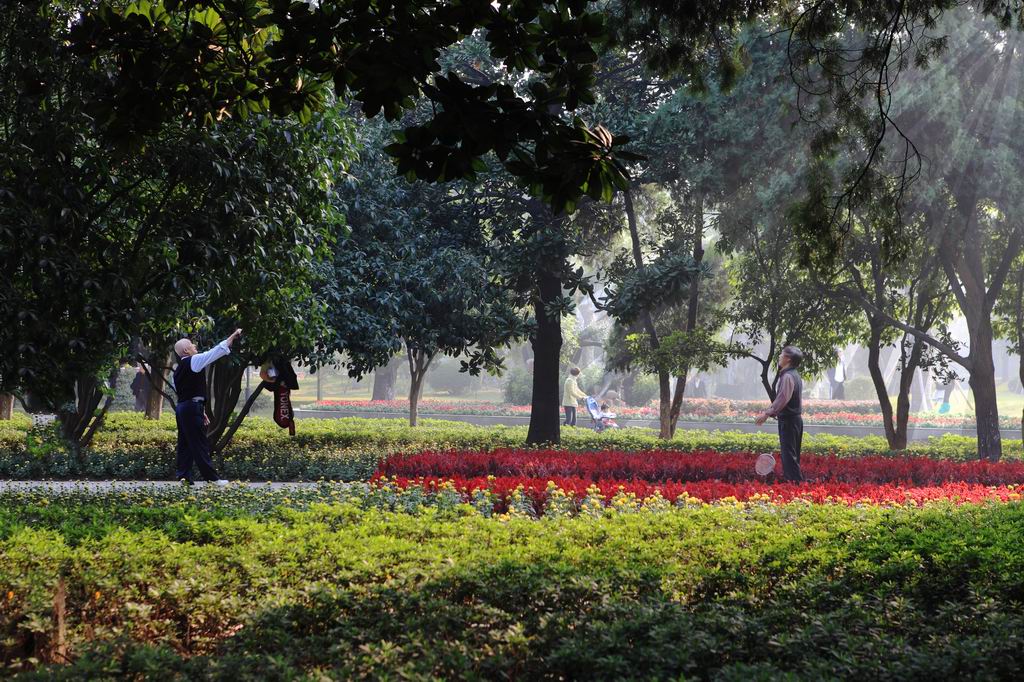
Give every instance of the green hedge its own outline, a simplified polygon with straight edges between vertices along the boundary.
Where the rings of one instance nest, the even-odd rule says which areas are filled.
[[[338,504],[234,516],[197,505],[173,512],[141,509],[131,527],[102,529],[103,510],[92,515],[95,531],[70,543],[59,528],[83,512],[80,507],[30,527],[8,517],[0,545],[0,623],[8,672],[16,670],[18,654],[52,655],[54,596],[62,585],[66,607],[66,646],[74,664],[26,674],[24,679],[310,679],[397,678],[488,679],[1018,679],[1024,667],[1024,547],[1020,542],[1024,505],[937,506],[917,510],[794,505],[740,510],[723,506],[607,517],[498,522],[479,517],[380,513]]]
[[[414,429],[399,420],[350,418],[300,421],[294,439],[267,418],[252,417],[245,422],[221,462],[222,475],[239,480],[365,480],[381,457],[393,452],[429,449],[479,449],[521,447],[526,437],[526,427],[484,426],[428,419]],[[0,425],[0,479],[129,479],[160,480],[172,477],[176,435],[173,416],[150,422],[133,413],[111,414],[104,429],[98,433],[94,444],[80,459],[61,449],[30,448],[26,446],[27,420],[23,418]],[[680,430],[669,443],[659,440],[653,430],[633,429],[599,433],[583,428],[562,428],[562,448],[576,450],[632,450],[657,449],[763,452],[778,449],[777,439],[773,434]],[[905,454],[957,460],[974,459],[977,446],[973,438],[949,435],[912,445],[905,453],[888,453],[884,437],[856,437],[807,434],[803,451],[851,456],[870,454]],[[1022,459],[1021,441],[1004,441],[1004,458]]]

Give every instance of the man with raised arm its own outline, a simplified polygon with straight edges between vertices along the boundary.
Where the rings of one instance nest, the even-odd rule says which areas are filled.
[[[225,486],[229,482],[219,478],[210,458],[210,446],[206,431],[209,421],[205,412],[206,392],[206,382],[203,370],[217,360],[229,354],[231,346],[242,334],[242,329],[236,329],[229,337],[210,350],[200,353],[190,339],[184,338],[175,343],[174,350],[180,360],[173,375],[178,402],[175,410],[177,426],[177,445],[176,478],[186,484],[193,484],[192,473],[193,463],[197,464],[204,479],[217,485]]]
[[[782,349],[779,360],[780,378],[776,397],[769,409],[755,420],[756,424],[761,425],[770,417],[777,417],[784,479],[791,482],[801,482],[800,457],[803,430],[802,411],[802,379],[797,371],[803,359],[803,353],[794,346],[787,346]]]

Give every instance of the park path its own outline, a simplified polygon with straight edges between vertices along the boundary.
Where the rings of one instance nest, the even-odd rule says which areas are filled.
[[[447,413],[433,413],[421,411],[417,414],[420,420],[431,419],[464,422],[479,426],[528,426],[530,416],[506,415],[466,415]],[[681,430],[723,431],[729,432],[777,434],[777,426],[774,420],[760,426],[751,422],[732,422],[692,421],[681,419],[676,427]],[[406,413],[371,413],[359,411],[323,410],[296,408],[294,412],[297,419],[315,418],[322,419],[356,418],[373,419],[391,419],[408,420]],[[804,423],[804,434],[825,434],[860,437],[872,435],[884,437],[885,433],[883,426],[820,424]],[[919,427],[911,425],[908,431],[908,441],[926,441],[932,437],[940,437],[947,434],[977,437],[975,427]],[[643,428],[657,431],[659,425],[656,420],[634,419],[617,419],[620,427]],[[1020,438],[1019,428],[1002,428],[1002,439],[1007,440]],[[589,416],[580,415],[579,428],[589,428]]]
[[[79,492],[99,493],[136,491],[145,490],[163,491],[183,488],[182,484],[176,481],[101,480],[77,480],[55,481],[31,480],[0,480],[0,493],[9,492],[21,492],[44,491],[56,493]],[[256,482],[234,481],[224,488],[205,482],[197,482],[191,489],[196,490],[209,490],[246,488],[252,490],[301,490],[314,489],[320,486],[344,486],[349,484],[341,483],[301,482]]]

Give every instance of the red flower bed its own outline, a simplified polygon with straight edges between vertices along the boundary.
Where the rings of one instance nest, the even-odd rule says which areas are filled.
[[[753,470],[755,453],[680,452],[666,451],[624,452],[615,451],[589,452],[498,450],[491,452],[427,452],[411,455],[395,455],[381,462],[376,476],[423,477],[468,479],[487,476],[551,480],[559,478],[585,480],[589,483],[606,481],[651,483],[713,481],[732,483],[765,483]],[[984,485],[1024,484],[1024,462],[959,462],[918,457],[899,458],[876,456],[851,458],[806,454],[801,457],[801,467],[805,477],[815,481],[856,484],[893,484],[927,486],[957,482]],[[781,460],[777,457],[775,479],[781,476]]]
[[[814,503],[873,504],[899,505],[908,503],[918,505],[931,501],[946,500],[958,503],[972,503],[1019,500],[1021,496],[1017,490],[1004,486],[995,487],[961,482],[952,482],[931,486],[908,486],[896,484],[833,483],[773,484],[752,481],[737,483],[719,481],[665,482],[603,480],[596,482],[582,478],[535,478],[510,476],[495,478],[481,477],[465,478],[432,477],[408,478],[400,477],[389,479],[391,483],[402,489],[419,485],[428,491],[450,482],[468,501],[474,490],[488,490],[496,497],[495,511],[501,513],[508,509],[510,496],[519,489],[532,503],[535,513],[542,514],[551,492],[550,482],[563,492],[571,495],[577,510],[594,485],[607,502],[617,494],[633,494],[639,502],[658,494],[672,503],[682,496],[710,503],[730,498],[740,502],[752,500],[780,504],[799,499]]]

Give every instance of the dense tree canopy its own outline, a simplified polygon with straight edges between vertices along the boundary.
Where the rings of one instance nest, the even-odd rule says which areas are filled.
[[[253,328],[252,347],[262,354],[316,317],[309,303],[311,263],[328,243],[334,219],[326,202],[333,173],[344,165],[346,128],[343,122],[322,120],[314,127],[260,116],[205,129],[169,119],[132,155],[119,155],[94,134],[93,97],[99,75],[64,50],[61,31],[74,17],[58,3],[3,4],[0,109],[4,154],[0,162],[0,247],[4,267],[0,276],[0,337],[6,350],[0,363],[0,390],[33,394],[46,409],[55,410],[74,397],[74,381],[102,373],[139,337],[157,344],[196,327],[188,320],[228,318]],[[276,319],[265,314],[268,309],[279,311]]]

